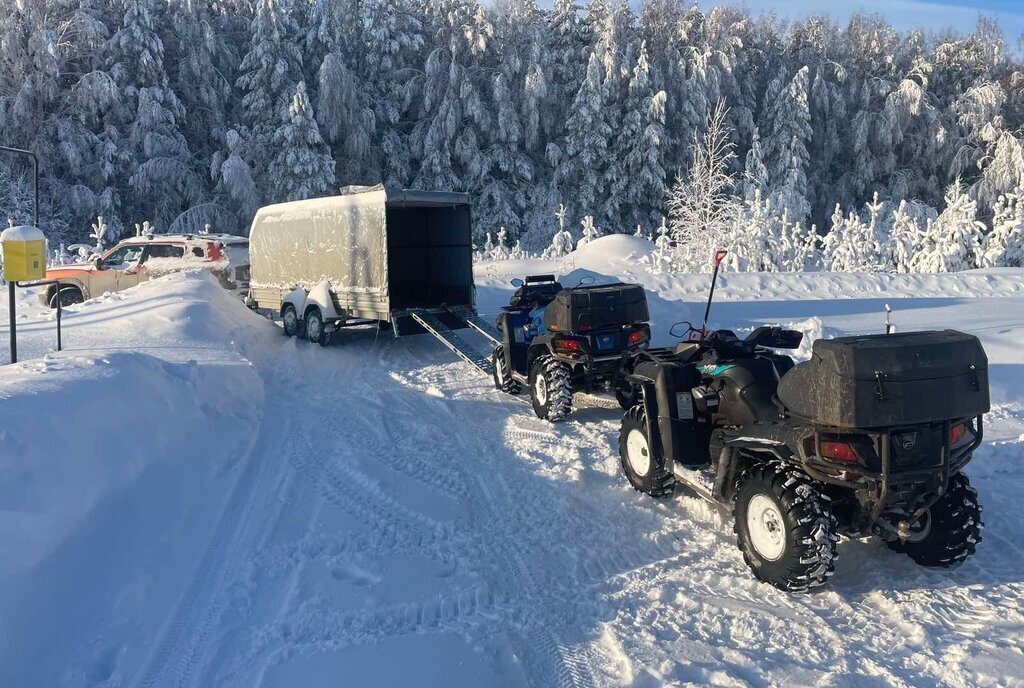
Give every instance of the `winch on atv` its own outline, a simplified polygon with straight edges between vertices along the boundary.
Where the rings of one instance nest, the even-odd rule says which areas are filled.
[[[529,389],[534,410],[538,417],[555,422],[563,420],[571,413],[573,392],[613,391],[625,409],[633,403],[632,388],[623,378],[633,358],[648,346],[650,339],[646,294],[641,286],[618,283],[605,285],[582,284],[571,288],[563,288],[553,275],[539,275],[512,282],[518,288],[498,317],[496,325],[502,336],[502,343],[495,347],[492,355],[495,387],[516,395],[525,384]]]
[[[668,496],[679,482],[709,500],[732,505],[738,544],[748,565],[759,579],[786,590],[803,590],[826,583],[835,566],[838,536],[877,536],[924,566],[948,566],[967,558],[980,540],[981,519],[977,496],[962,470],[982,440],[982,415],[989,410],[987,359],[978,338],[952,330],[816,340],[810,360],[798,364],[778,350],[798,348],[803,334],[775,327],[760,327],[742,340],[729,330],[690,329],[688,339],[672,348],[643,352],[627,379],[640,390],[639,401],[623,417],[619,440],[622,468],[633,487],[656,497]]]

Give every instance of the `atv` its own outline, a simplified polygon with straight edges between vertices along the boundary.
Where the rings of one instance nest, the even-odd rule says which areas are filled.
[[[641,390],[639,402],[627,411],[621,423],[619,445],[622,468],[633,487],[655,497],[668,497],[680,483],[707,500],[731,505],[738,546],[756,578],[786,591],[802,591],[825,584],[835,569],[839,535],[854,538],[877,536],[921,565],[945,567],[961,562],[975,551],[982,525],[977,494],[962,471],[982,441],[982,418],[989,409],[987,359],[978,339],[953,330],[860,336],[814,341],[812,359],[798,364],[781,352],[799,347],[803,334],[775,327],[759,327],[742,340],[729,330],[707,331],[706,323],[699,329],[687,323],[687,340],[670,349],[645,351],[628,378]]]
[[[565,289],[552,275],[538,275],[511,282],[518,288],[497,318],[496,326],[503,339],[492,352],[494,384],[501,391],[516,395],[524,385],[529,387],[533,409],[539,418],[555,422],[563,421],[571,414],[573,392],[614,391],[624,409],[634,404],[633,388],[624,377],[634,358],[649,345],[650,337],[646,296],[641,286],[618,283],[605,285],[584,284]]]

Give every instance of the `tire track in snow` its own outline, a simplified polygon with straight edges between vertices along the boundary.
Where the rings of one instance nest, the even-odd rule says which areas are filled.
[[[245,459],[241,472],[196,573],[176,608],[169,625],[161,635],[154,652],[146,662],[135,685],[143,688],[171,685],[178,687],[188,685],[191,674],[218,621],[231,584],[237,576],[247,548],[245,538],[253,513],[262,501],[259,496],[270,492],[268,487],[278,451],[283,447],[274,439],[281,436],[280,426],[271,431],[265,414],[261,429],[253,449]],[[289,423],[284,419],[285,435]],[[278,476],[283,468],[278,464]]]

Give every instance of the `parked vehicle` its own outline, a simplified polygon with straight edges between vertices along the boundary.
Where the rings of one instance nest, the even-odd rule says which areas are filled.
[[[280,316],[286,333],[326,345],[335,331],[347,325],[374,322],[393,328],[396,336],[425,332],[419,318],[439,321],[441,327],[456,329],[468,325],[452,312],[462,309],[474,316],[474,290],[469,196],[459,193],[391,190],[379,186],[358,188],[337,196],[265,206],[257,212],[250,231],[252,274],[249,304]]]
[[[811,360],[799,364],[777,351],[798,348],[803,334],[774,327],[760,327],[743,339],[728,331],[689,327],[686,343],[645,353],[629,378],[641,391],[639,402],[624,414],[618,443],[623,471],[634,488],[656,497],[667,497],[679,482],[708,500],[732,505],[735,532],[745,560],[756,577],[784,590],[799,591],[825,584],[835,569],[838,537],[878,536],[922,565],[944,567],[960,562],[975,551],[982,525],[977,495],[963,469],[982,440],[982,415],[990,410],[986,354],[977,338],[954,330],[861,336],[815,341]]]
[[[495,324],[503,339],[492,351],[492,365],[495,386],[500,390],[515,394],[525,385],[529,387],[534,411],[538,417],[555,422],[562,421],[571,414],[573,392],[615,391],[624,407],[632,403],[631,389],[623,377],[632,359],[650,343],[646,294],[641,286],[624,284],[591,285],[563,288],[553,275],[539,275],[512,282],[518,287]]]
[[[176,235],[142,235],[123,240],[102,254],[94,256],[89,262],[51,267],[46,274],[46,279],[60,279],[60,285],[51,285],[40,291],[40,299],[45,306],[56,307],[58,297],[62,306],[72,305],[107,292],[122,291],[161,274],[190,269],[205,269],[216,275],[223,287],[241,294],[246,294],[249,284],[248,238],[224,234]]]

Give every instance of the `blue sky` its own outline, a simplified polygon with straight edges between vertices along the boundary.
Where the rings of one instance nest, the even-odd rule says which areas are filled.
[[[938,30],[948,26],[965,34],[974,27],[979,13],[998,19],[1009,50],[1020,52],[1019,40],[1024,31],[1024,0],[971,0],[964,2],[953,2],[942,0],[696,0],[702,8],[721,4],[738,4],[746,7],[756,14],[772,10],[781,17],[795,19],[812,14],[826,14],[842,22],[860,10],[879,14],[887,18],[892,25],[902,30],[918,27],[928,30]],[[631,0],[632,6],[639,7],[644,0]],[[551,0],[538,0],[545,5],[552,5]]]
[[[914,27],[935,30],[948,26],[965,33],[973,28],[979,13],[997,18],[1010,49],[1018,48],[1018,39],[1024,31],[1024,3],[1020,0],[973,0],[966,2],[945,2],[941,0],[737,0],[736,4],[746,6],[755,14],[765,11],[773,11],[781,17],[796,18],[810,14],[827,14],[842,22],[858,11],[865,11],[882,15],[898,29],[908,29]],[[703,7],[721,3],[702,0],[697,3]]]

